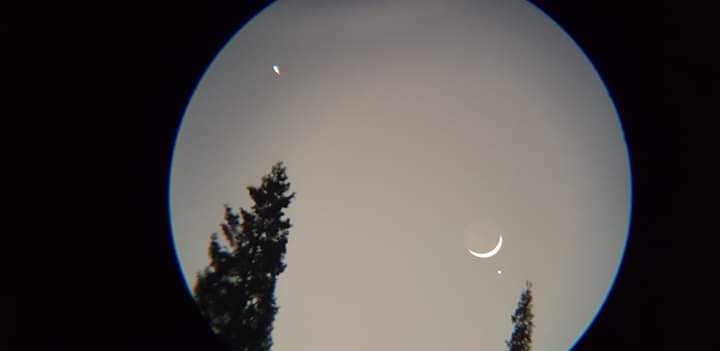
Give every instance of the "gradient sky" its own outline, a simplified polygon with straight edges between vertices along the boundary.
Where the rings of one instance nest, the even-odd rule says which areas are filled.
[[[245,186],[256,185],[276,161],[285,161],[296,199],[287,212],[292,224],[286,258],[288,269],[279,277],[277,295],[280,308],[274,328],[274,351],[459,350],[502,350],[512,328],[510,318],[526,279],[533,282],[535,297],[534,351],[569,349],[593,319],[612,284],[623,253],[629,221],[630,175],[625,142],[616,113],[600,78],[578,47],[550,18],[525,1],[277,1],[242,28],[210,66],[190,102],[178,136],[171,178],[171,215],[178,257],[188,285],[194,285],[195,273],[207,265],[209,233],[219,231],[225,202],[236,208],[251,206]],[[479,251],[492,249],[498,236],[477,230],[488,219],[502,231],[504,242],[499,254],[489,259],[474,258],[466,251],[470,244]],[[282,75],[278,76],[271,69],[277,63]]]

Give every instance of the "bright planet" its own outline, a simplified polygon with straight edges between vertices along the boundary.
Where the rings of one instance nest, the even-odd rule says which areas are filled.
[[[620,266],[628,234],[631,195],[629,162],[622,126],[602,79],[577,44],[550,18],[527,1],[338,1],[292,0],[274,2],[239,30],[208,67],[190,101],[177,136],[170,179],[171,221],[178,260],[190,294],[198,272],[208,265],[209,234],[219,231],[225,202],[235,208],[252,206],[245,187],[257,184],[277,161],[284,161],[295,198],[286,215],[292,221],[285,259],[288,268],[278,278],[276,296],[279,307],[272,333],[275,351],[458,350],[503,350],[513,328],[509,318],[527,281],[533,282],[533,350],[569,350],[584,333],[605,302]],[[473,257],[467,250],[482,254],[498,249],[490,258]],[[280,82],[278,61],[288,73]]]

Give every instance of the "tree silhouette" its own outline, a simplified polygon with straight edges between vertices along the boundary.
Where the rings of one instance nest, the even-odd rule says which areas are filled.
[[[278,308],[276,304],[274,293],[277,277],[286,267],[284,260],[290,225],[289,219],[283,219],[284,212],[296,194],[286,195],[290,187],[286,174],[286,169],[281,161],[272,166],[271,172],[263,177],[260,187],[251,186],[247,187],[250,196],[254,203],[250,211],[240,208],[239,215],[226,204],[224,221],[221,225],[222,234],[229,245],[224,245],[220,242],[217,233],[212,233],[208,252],[210,260],[209,266],[198,274],[193,293],[201,312],[208,320],[213,331],[225,337],[233,351],[262,351],[269,350],[272,344],[272,327]]]
[[[531,338],[534,325],[532,320],[534,316],[532,312],[532,290],[531,292],[532,283],[526,280],[526,287],[522,293],[516,309],[511,318],[514,325],[512,334],[510,339],[506,341],[506,345],[509,351],[527,351],[531,350],[532,341]]]

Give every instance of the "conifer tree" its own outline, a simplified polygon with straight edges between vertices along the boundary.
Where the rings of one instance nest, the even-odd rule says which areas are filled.
[[[532,343],[532,332],[534,325],[532,320],[534,316],[532,312],[532,283],[526,280],[526,287],[521,295],[516,309],[511,318],[511,320],[514,325],[511,338],[505,342],[509,351],[530,351]]]
[[[216,233],[212,233],[209,251],[210,265],[198,275],[197,283],[193,292],[201,312],[209,321],[213,331],[227,338],[233,351],[268,351],[272,344],[272,327],[278,308],[276,304],[274,293],[277,277],[286,267],[284,260],[289,231],[291,225],[289,219],[283,219],[284,212],[296,194],[287,194],[290,187],[283,163],[279,162],[273,166],[270,174],[263,176],[260,187],[248,186],[248,192],[254,203],[249,211],[241,208],[238,215],[226,204],[224,221],[221,225],[222,233],[228,245],[221,244]]]

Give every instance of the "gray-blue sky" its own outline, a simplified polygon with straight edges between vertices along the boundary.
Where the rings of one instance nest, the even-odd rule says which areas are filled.
[[[297,198],[287,213],[293,222],[287,256],[288,270],[279,278],[278,301],[281,307],[274,329],[275,351],[396,349],[401,350],[473,349],[502,350],[511,329],[509,318],[526,279],[534,281],[536,322],[535,351],[567,349],[588,325],[608,292],[624,249],[629,217],[630,175],[622,132],[609,97],[594,69],[579,49],[553,21],[525,1],[497,1],[381,1],[278,1],[255,18],[233,38],[207,71],[188,108],[178,137],[171,179],[172,222],[179,257],[187,282],[194,284],[194,274],[207,264],[208,237],[221,223],[223,202],[236,207],[250,205],[245,186],[258,183],[275,161],[284,160]],[[476,259],[466,252],[468,227],[482,218],[490,218],[503,230],[503,249],[491,259]],[[498,238],[478,236],[474,241],[491,249]],[[280,78],[271,70],[274,63],[280,67]]]

